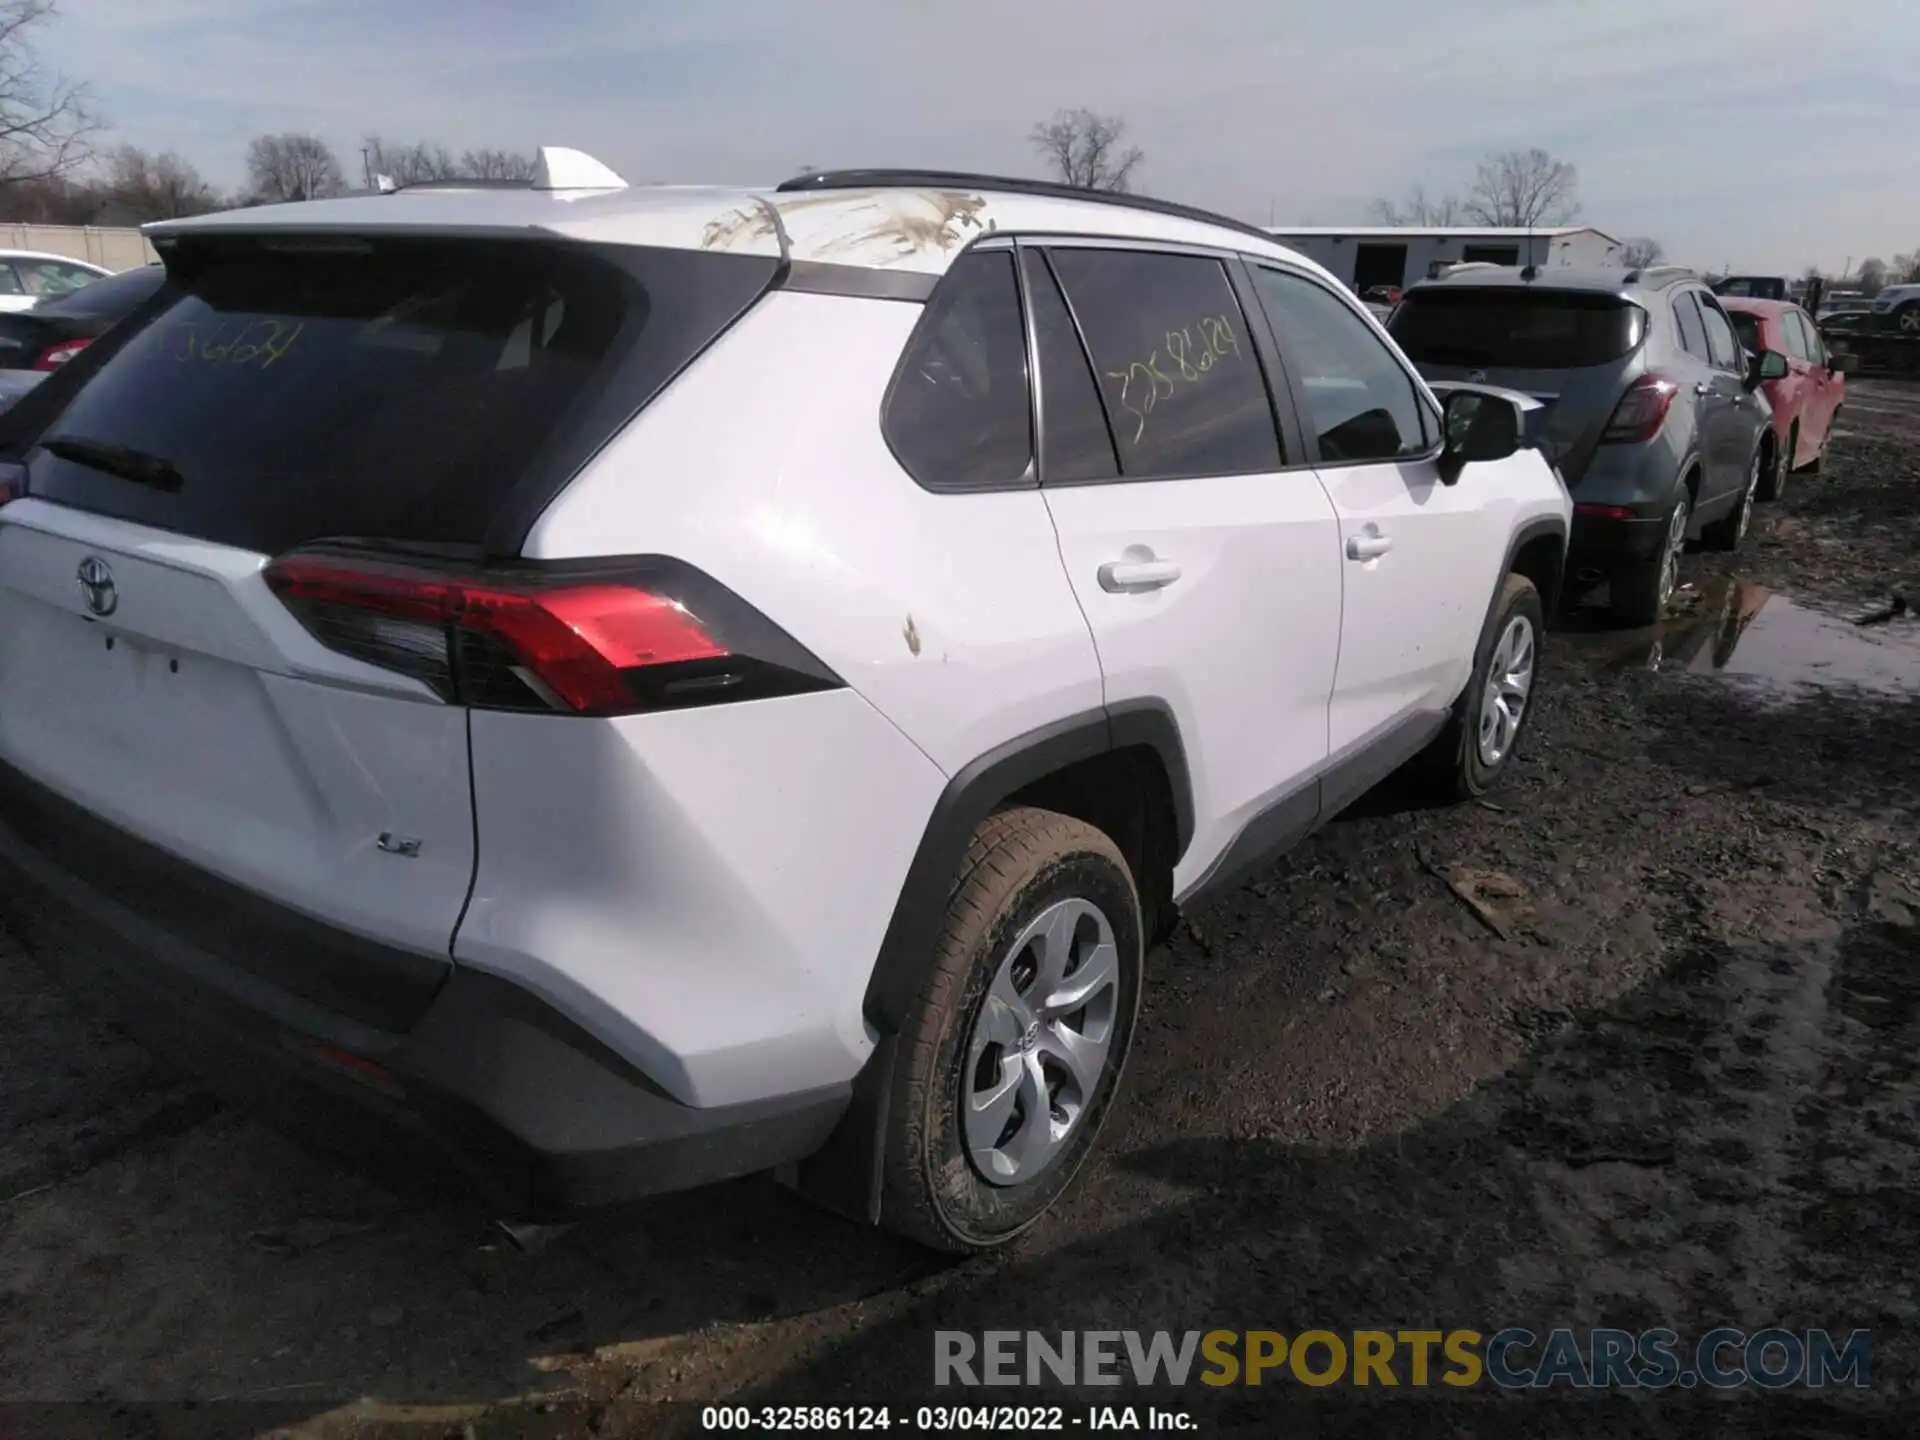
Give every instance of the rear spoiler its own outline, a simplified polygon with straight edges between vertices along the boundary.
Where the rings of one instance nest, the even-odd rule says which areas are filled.
[[[1557,464],[1560,458],[1558,445],[1547,437],[1545,427],[1550,408],[1532,395],[1503,387],[1456,381],[1429,381],[1429,388],[1444,405],[1447,394],[1456,391],[1474,392],[1506,399],[1518,409],[1521,417],[1520,442],[1523,447],[1539,450],[1551,461]]]

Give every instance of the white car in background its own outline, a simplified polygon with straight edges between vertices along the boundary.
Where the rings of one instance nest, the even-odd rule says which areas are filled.
[[[0,313],[31,310],[39,300],[67,294],[113,272],[103,267],[62,255],[27,250],[0,250]]]

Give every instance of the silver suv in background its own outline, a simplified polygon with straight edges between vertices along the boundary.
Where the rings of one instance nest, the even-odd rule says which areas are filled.
[[[1730,551],[1747,530],[1760,478],[1772,462],[1771,412],[1759,386],[1788,372],[1784,355],[1746,353],[1717,297],[1692,272],[1674,268],[1579,270],[1485,267],[1422,282],[1407,290],[1388,327],[1395,340],[1429,382],[1468,381],[1525,392],[1547,408],[1542,439],[1576,502],[1568,566],[1577,584],[1608,583],[1612,611],[1624,623],[1639,625],[1657,620],[1677,585],[1681,552],[1691,540]]]
[[[1871,312],[1880,327],[1905,335],[1920,336],[1920,284],[1901,284],[1887,287],[1880,291],[1872,303]]]

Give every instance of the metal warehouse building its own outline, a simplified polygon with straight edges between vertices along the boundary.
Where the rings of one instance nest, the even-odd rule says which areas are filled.
[[[1439,265],[1451,262],[1484,262],[1507,265],[1570,266],[1601,266],[1619,263],[1620,241],[1590,227],[1520,228],[1306,227],[1271,230],[1277,240],[1313,259],[1360,292],[1377,285],[1404,286],[1432,275]]]

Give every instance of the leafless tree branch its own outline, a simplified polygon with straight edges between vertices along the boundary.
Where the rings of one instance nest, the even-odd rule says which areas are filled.
[[[385,140],[378,136],[368,136],[365,142],[367,164],[373,175],[391,177],[397,184],[406,185],[460,178],[463,172],[451,152],[442,146],[423,141],[408,145]]]
[[[87,87],[44,69],[34,48],[35,32],[56,14],[56,0],[0,0],[0,188],[67,175],[89,159],[89,139],[98,129]]]
[[[266,203],[310,200],[338,195],[346,188],[339,160],[319,137],[297,133],[255,136],[249,145],[247,164],[253,198]]]
[[[1124,145],[1126,125],[1120,118],[1100,115],[1085,107],[1059,110],[1051,120],[1034,125],[1029,142],[1038,150],[1058,180],[1076,187],[1128,193],[1135,171],[1144,161],[1144,152],[1137,146]]]
[[[513,152],[489,149],[468,150],[461,155],[458,166],[460,177],[465,178],[524,181],[532,179],[537,169],[537,157]]]
[[[1578,215],[1578,174],[1575,166],[1558,160],[1540,148],[1502,152],[1480,163],[1465,202],[1465,214],[1471,222],[1492,227],[1528,227],[1564,224]]]
[[[1430,199],[1422,185],[1415,184],[1402,202],[1397,202],[1384,198],[1376,199],[1369,207],[1369,216],[1382,225],[1443,228],[1459,225],[1463,219],[1464,204],[1457,196],[1449,194]]]
[[[1665,256],[1664,248],[1658,240],[1645,236],[1629,238],[1623,241],[1621,249],[1621,261],[1629,267],[1642,268],[1658,264]]]
[[[122,145],[106,156],[104,181],[98,187],[102,200],[115,206],[136,223],[201,214],[221,208],[222,199],[190,163],[175,153],[151,154],[131,145]]]

